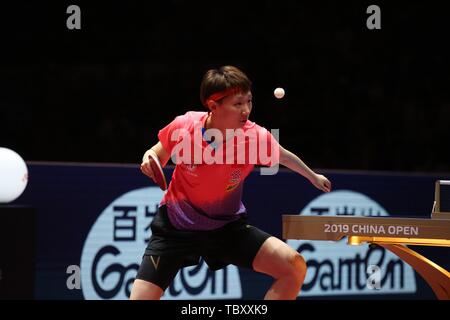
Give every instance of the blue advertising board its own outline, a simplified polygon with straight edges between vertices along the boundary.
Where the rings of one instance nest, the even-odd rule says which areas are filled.
[[[149,226],[164,193],[141,173],[138,165],[118,165],[67,163],[49,163],[29,162],[29,183],[24,193],[15,203],[33,206],[36,211],[36,240],[35,244],[36,254],[36,276],[35,299],[127,299],[142,256],[151,232]],[[434,197],[434,182],[439,179],[450,179],[449,175],[381,172],[322,171],[333,183],[333,191],[325,194],[315,188],[303,177],[284,168],[275,175],[261,175],[256,168],[245,181],[243,201],[249,213],[250,223],[281,239],[282,214],[380,216],[413,217],[430,218]],[[308,270],[304,285],[298,299],[435,299],[434,294],[425,281],[408,265],[393,254],[380,247],[360,246],[348,246],[344,240],[333,242],[283,239],[291,246],[303,254],[308,264]],[[162,299],[262,299],[272,282],[270,277],[248,270],[230,266],[215,272],[210,271],[202,261],[199,265],[181,269]],[[449,249],[441,247],[415,247],[416,251],[447,269],[450,265]],[[381,269],[380,286],[372,289],[367,286],[367,267],[377,265]],[[173,168],[168,167],[164,170],[169,181]]]

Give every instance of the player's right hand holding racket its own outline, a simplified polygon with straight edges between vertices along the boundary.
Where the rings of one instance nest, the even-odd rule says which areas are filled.
[[[148,157],[144,159],[140,166],[140,168],[141,172],[150,178],[154,181],[155,181],[155,176],[153,172],[152,167],[150,164],[150,161],[152,161],[150,157]]]
[[[141,164],[140,168],[143,173],[149,177],[164,191],[167,189],[167,185],[163,170],[157,155],[153,152],[150,152],[148,157],[144,158]]]

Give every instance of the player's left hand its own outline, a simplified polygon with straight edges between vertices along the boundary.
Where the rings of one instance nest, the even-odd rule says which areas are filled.
[[[318,174],[316,174],[311,182],[317,188],[325,192],[330,192],[331,190],[331,183],[325,176]]]

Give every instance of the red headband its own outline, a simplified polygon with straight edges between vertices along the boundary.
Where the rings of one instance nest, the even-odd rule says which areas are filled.
[[[210,100],[217,101],[227,96],[235,94],[241,91],[242,90],[238,87],[232,87],[234,88],[230,88],[223,91],[217,92],[211,95],[206,101]]]

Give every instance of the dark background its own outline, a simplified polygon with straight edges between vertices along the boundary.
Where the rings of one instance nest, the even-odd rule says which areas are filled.
[[[280,0],[244,1],[180,1],[159,0],[107,2],[94,1],[22,2],[2,6],[0,13],[1,54],[0,65],[0,145],[15,150],[26,160],[138,163],[144,151],[157,142],[157,132],[176,116],[190,110],[204,110],[199,101],[199,84],[205,70],[229,64],[241,67],[253,81],[254,107],[251,119],[269,129],[280,128],[280,144],[298,155],[312,168],[450,172],[450,156],[449,33],[448,11],[443,2],[318,1]],[[377,4],[381,9],[381,30],[370,30],[366,28],[367,6]],[[67,6],[77,4],[81,9],[81,30],[67,30]],[[286,89],[286,97],[280,100],[274,98],[273,91],[278,85]]]

